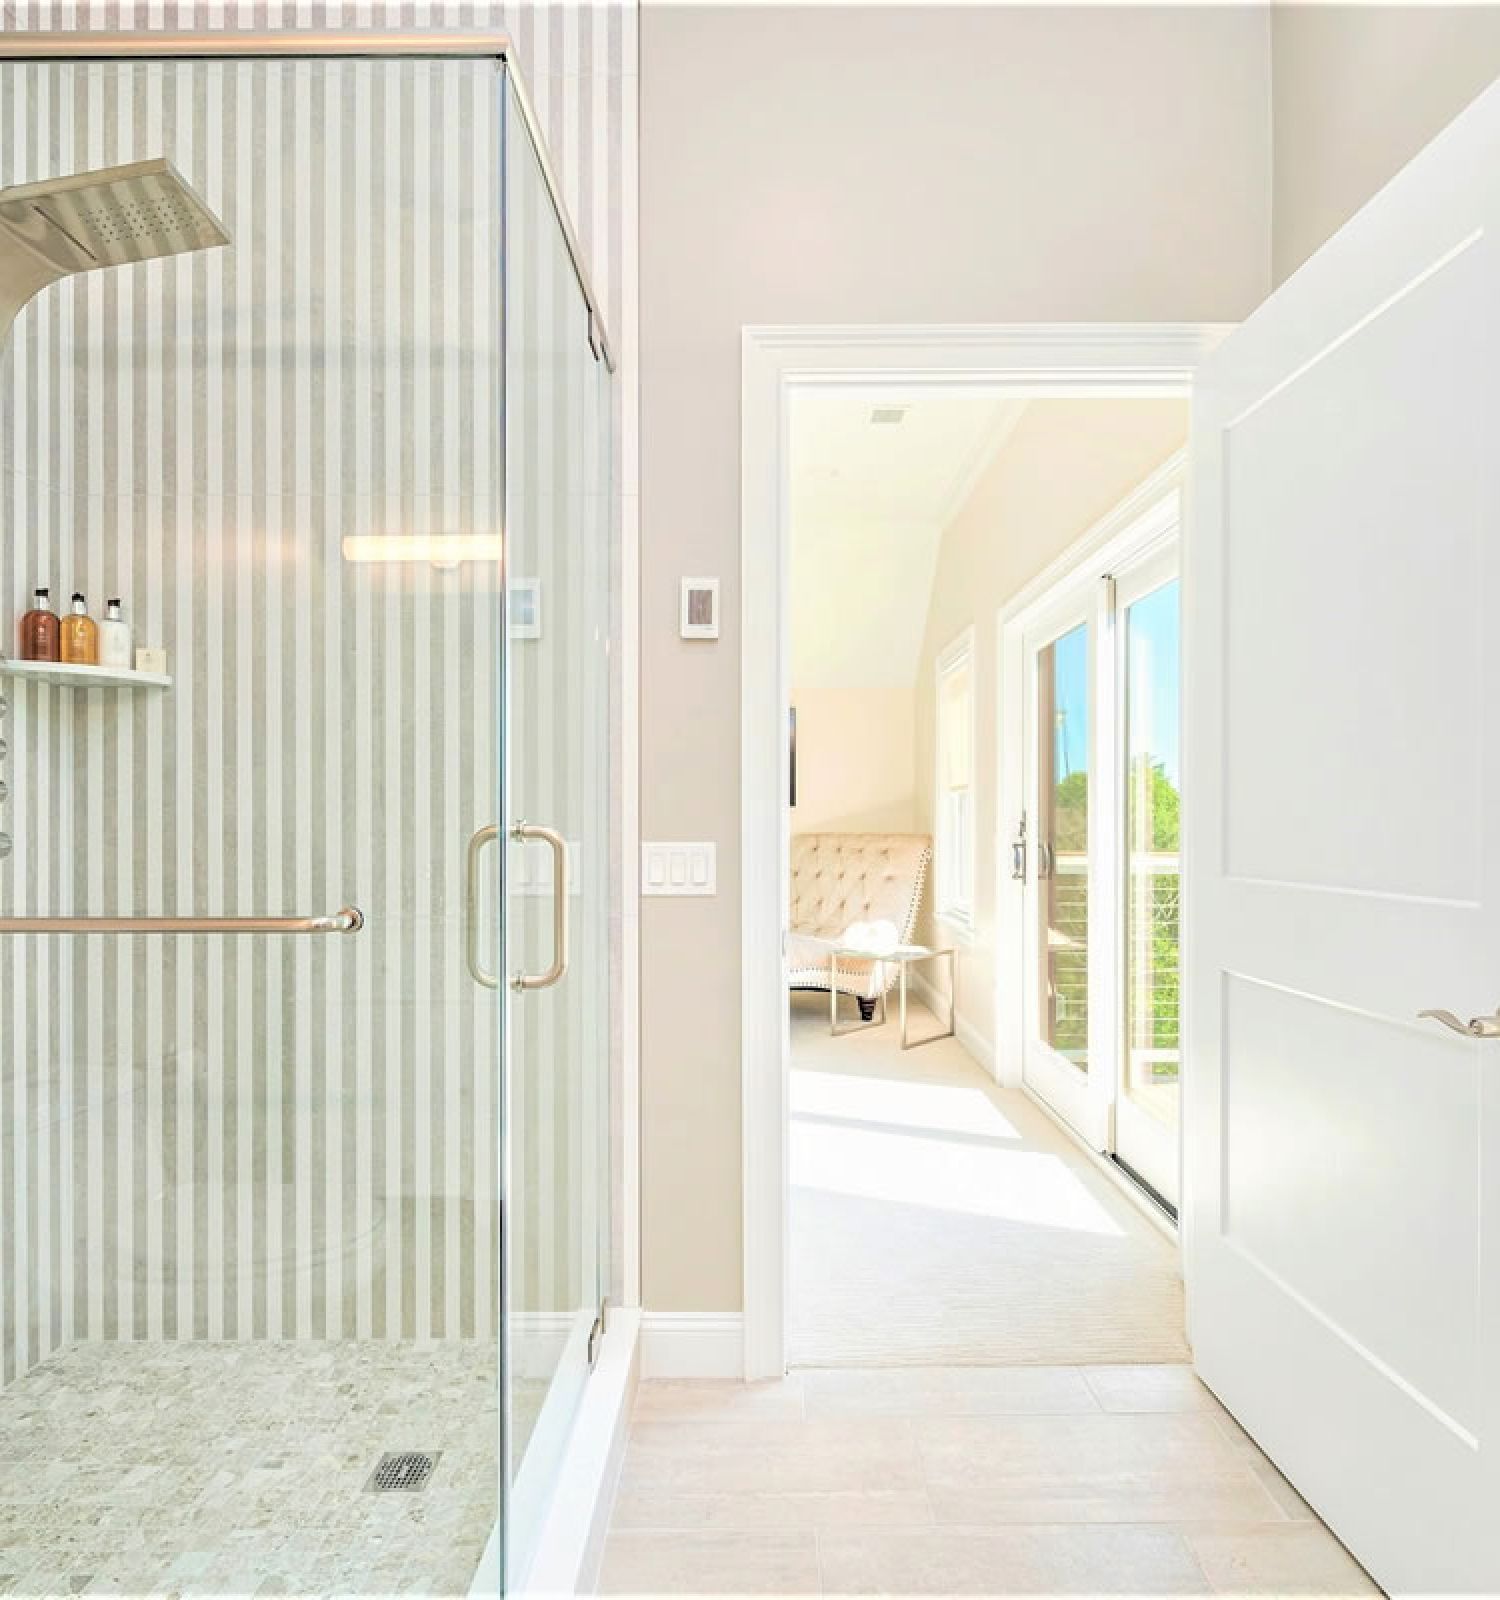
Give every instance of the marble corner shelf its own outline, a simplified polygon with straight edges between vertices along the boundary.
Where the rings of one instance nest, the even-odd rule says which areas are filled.
[[[0,659],[0,676],[83,689],[166,689],[172,687],[173,679],[169,676],[124,669],[65,663]]]

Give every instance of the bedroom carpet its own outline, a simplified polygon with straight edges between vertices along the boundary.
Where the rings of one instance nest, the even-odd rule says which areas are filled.
[[[790,1354],[792,1366],[1177,1364],[1191,1358],[1184,1334],[1183,1292],[1175,1252],[1164,1237],[1023,1093],[999,1088],[955,1039],[901,1052],[895,1020],[864,1033],[830,1038],[826,995],[792,995],[791,1242]],[[916,1036],[938,1025],[919,1003],[911,1021]]]

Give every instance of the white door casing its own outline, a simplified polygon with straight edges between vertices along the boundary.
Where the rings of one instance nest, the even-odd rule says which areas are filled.
[[[741,846],[744,1369],[749,1379],[779,1376],[785,1369],[787,1218],[788,1205],[786,1019],[782,941],[787,915],[786,754],[788,525],[786,499],[789,397],[795,388],[888,383],[940,393],[958,389],[1001,397],[1158,397],[1185,393],[1200,362],[1227,332],[1223,324],[1022,325],[748,327],[743,331],[740,617],[741,681]],[[1018,1075],[1019,1043],[1001,1016],[1001,1074]],[[994,875],[1001,908],[1010,903],[1008,850],[1002,850]],[[1003,995],[1013,951],[997,948],[997,980]]]
[[[1426,1006],[1487,1013],[1500,996],[1500,644],[1490,618],[1500,600],[1500,319],[1500,92],[1491,88],[1209,358],[1195,383],[1190,521],[1184,569],[1186,818],[1186,1241],[1191,1336],[1200,1373],[1392,1595],[1500,1593],[1500,1041],[1472,1042],[1416,1017]]]

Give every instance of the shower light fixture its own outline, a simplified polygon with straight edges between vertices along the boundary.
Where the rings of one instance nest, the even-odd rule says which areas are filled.
[[[499,562],[503,542],[498,534],[434,534],[430,535],[367,535],[345,536],[341,542],[344,559],[351,562],[402,563],[423,563],[442,568],[452,568],[464,562]]]

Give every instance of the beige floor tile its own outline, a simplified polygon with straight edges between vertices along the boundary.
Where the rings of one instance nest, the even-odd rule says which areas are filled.
[[[612,1534],[606,1546],[598,1589],[601,1594],[648,1596],[818,1595],[821,1587],[815,1538],[808,1532],[727,1533],[623,1532]]]
[[[1202,1411],[1217,1413],[1222,1410],[1217,1400],[1188,1365],[1143,1364],[1138,1366],[1092,1366],[1082,1369],[1089,1387],[1105,1412],[1143,1413]]]
[[[798,1424],[755,1422],[646,1422],[635,1425],[626,1459],[622,1487],[640,1491],[705,1494],[843,1492],[872,1489],[921,1491],[922,1473],[909,1421],[860,1419]]]
[[[1230,1596],[1325,1597],[1377,1596],[1380,1591],[1328,1529],[1317,1523],[1279,1527],[1188,1529],[1183,1534],[1217,1595]]]
[[[1220,1406],[1216,1419],[1219,1427],[1242,1456],[1270,1496],[1289,1519],[1305,1521],[1316,1520],[1316,1514],[1250,1436],[1230,1414]]]
[[[976,1524],[1043,1522],[1169,1522],[1173,1521],[1280,1522],[1284,1517],[1240,1450],[1230,1442],[1212,1417],[1185,1413],[1021,1418],[940,1419],[914,1423],[934,1517],[939,1523]]]
[[[1052,1526],[994,1530],[948,1529],[937,1531],[819,1534],[819,1554],[825,1595],[887,1595],[1064,1596],[1068,1597],[1202,1595],[1211,1593],[1184,1540],[1171,1529],[1128,1527],[1090,1528]]]
[[[953,1367],[853,1369],[809,1369],[801,1373],[808,1417],[963,1416],[1092,1413],[1099,1409],[1080,1368],[1039,1367]]]
[[[765,1529],[927,1526],[934,1522],[925,1490],[861,1490],[784,1492],[773,1489],[756,1492],[698,1494],[687,1490],[675,1492],[633,1489],[627,1482],[616,1501],[612,1526],[623,1529]]]
[[[672,1420],[721,1421],[802,1421],[804,1414],[802,1377],[795,1375],[784,1380],[746,1384],[738,1381],[705,1380],[701,1381],[651,1380],[639,1384],[633,1417],[637,1422]]]

